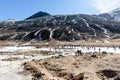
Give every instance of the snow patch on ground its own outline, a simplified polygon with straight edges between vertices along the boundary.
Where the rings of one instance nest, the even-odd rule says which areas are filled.
[[[0,80],[31,80],[32,76],[28,74],[29,75],[19,74],[18,73],[23,71],[23,67],[21,66],[24,62],[31,61],[33,59],[39,60],[40,59],[49,58],[53,56],[64,55],[66,56],[71,55],[75,55],[75,52],[78,50],[80,50],[85,53],[88,52],[100,52],[105,51],[109,53],[120,53],[120,48],[118,47],[90,47],[76,46],[78,47],[72,46],[66,46],[62,48],[37,48],[33,46],[22,47],[8,46],[10,47],[6,47],[0,48],[0,52],[12,52],[23,51],[36,50],[49,51],[60,52],[60,53],[53,55],[44,56],[40,54],[34,54],[34,56],[32,55],[22,55],[24,54],[18,55],[12,55],[11,53],[0,55],[0,76]],[[2,61],[1,59],[10,58],[10,57],[14,57],[25,58],[24,60],[12,61]]]

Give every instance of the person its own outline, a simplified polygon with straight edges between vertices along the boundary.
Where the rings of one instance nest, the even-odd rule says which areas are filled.
[[[82,55],[82,51],[81,50],[77,50],[76,55]]]
[[[99,47],[99,53],[101,53],[101,49]]]

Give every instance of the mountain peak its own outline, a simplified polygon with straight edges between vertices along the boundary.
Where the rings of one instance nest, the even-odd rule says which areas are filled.
[[[118,8],[117,8],[108,12],[109,13],[104,13],[99,15],[99,17],[105,18],[109,20],[118,21],[120,21],[120,7]]]
[[[120,7],[118,8],[117,8],[113,10],[108,12],[109,14],[118,13],[119,12],[120,14]]]
[[[50,16],[50,14],[42,11],[40,11],[36,13],[26,19],[26,20],[35,18],[47,16]]]

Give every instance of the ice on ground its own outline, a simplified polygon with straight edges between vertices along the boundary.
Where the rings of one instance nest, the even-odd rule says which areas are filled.
[[[54,51],[54,49],[50,48],[37,48],[33,46],[25,46],[21,47],[13,46],[8,46],[10,47],[6,47],[0,48],[0,52],[19,52],[23,51],[36,50],[49,51]]]
[[[33,49],[34,49],[36,48],[32,46],[26,47],[20,47],[12,46],[8,46],[10,47],[6,47],[0,48],[0,52],[16,52],[21,51],[25,51]]]
[[[28,75],[21,74],[17,74],[22,71],[23,71],[23,67],[21,66],[24,62],[29,61],[33,59],[39,60],[40,59],[49,58],[53,56],[58,56],[59,54],[44,56],[40,54],[34,54],[34,56],[28,55],[22,55],[24,54],[18,55],[13,55],[10,53],[6,54],[0,55],[0,80],[31,80],[31,78],[32,76],[28,74]],[[81,50],[83,52],[100,52],[105,51],[111,53],[120,53],[120,48],[118,47],[87,47],[77,46],[79,47],[71,46],[73,47],[69,46],[66,46],[62,48],[37,48],[33,46],[22,47],[8,46],[10,47],[6,47],[0,48],[0,52],[13,52],[24,51],[35,50],[50,51],[60,52],[61,54],[66,56],[69,55],[75,55],[75,53],[77,50]],[[9,58],[10,57],[14,57],[25,58],[25,60],[11,61],[2,61],[1,59]]]
[[[26,73],[22,74],[18,74],[18,73],[23,72],[23,67],[21,66],[23,62],[21,61],[11,61],[13,62],[9,61],[0,61],[0,80],[32,80],[32,76],[29,74],[24,74]]]

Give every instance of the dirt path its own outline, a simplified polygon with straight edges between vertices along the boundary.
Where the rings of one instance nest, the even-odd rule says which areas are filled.
[[[41,79],[46,80],[53,79],[58,80],[56,79],[63,80],[83,80],[82,78],[84,78],[84,80],[113,80],[118,76],[119,76],[120,72],[120,67],[119,69],[120,63],[120,56],[119,54],[111,55],[112,54],[102,55],[98,54],[97,56],[96,54],[96,57],[89,55],[81,56],[66,56],[46,59],[42,60],[38,60],[26,63],[30,65],[27,67],[32,67],[32,70],[35,70],[39,72],[40,74],[41,72],[46,75],[43,76],[38,78],[37,76],[36,79],[33,80],[36,80],[38,79],[41,80]],[[115,76],[111,76],[111,75],[115,74],[113,73],[116,73]],[[36,74],[36,71],[35,73],[33,72],[32,74]],[[111,78],[111,79],[108,77],[109,75]],[[25,64],[25,67],[26,69],[26,65]],[[34,75],[33,78],[35,77]],[[120,78],[118,78],[118,79],[119,80]]]
[[[29,66],[36,71],[38,72],[36,73],[41,73],[41,76],[43,74],[44,75],[43,78],[45,80],[64,80],[66,79],[56,77],[52,77],[54,76],[49,72],[48,71],[48,70],[43,67],[42,67],[37,63],[32,61],[28,63]]]

